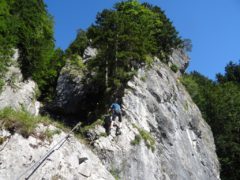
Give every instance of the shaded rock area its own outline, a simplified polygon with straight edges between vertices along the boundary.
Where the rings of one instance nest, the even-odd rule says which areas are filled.
[[[84,72],[80,70],[73,64],[72,65],[70,61],[67,61],[66,64],[61,71],[58,79],[56,91],[56,97],[49,108],[52,111],[56,113],[63,114],[77,114],[75,113],[79,111],[80,106],[80,102],[85,98],[84,93],[84,86],[83,84]]]
[[[11,61],[11,65],[9,65],[8,70],[5,76],[5,85],[3,88],[2,92],[0,92],[0,109],[2,109],[6,107],[10,107],[17,110],[22,109],[26,110],[32,114],[37,115],[39,112],[40,104],[41,103],[36,100],[36,97],[38,92],[38,88],[36,83],[30,79],[26,80],[23,80],[23,77],[17,60],[18,60],[19,55],[17,50],[15,50],[15,53]]]
[[[96,108],[95,104],[99,96],[96,92],[98,92],[97,86],[91,82],[91,78],[88,77],[91,76],[91,72],[88,72],[82,67],[80,68],[75,64],[68,60],[65,65],[62,69],[59,76],[57,83],[56,92],[56,96],[53,101],[53,102],[49,104],[45,109],[54,116],[58,116],[62,119],[72,119],[71,121],[75,122],[79,119],[87,119],[90,111],[94,111]],[[83,60],[79,57],[83,67],[85,64],[85,63],[96,56],[97,51],[89,46],[84,52]]]

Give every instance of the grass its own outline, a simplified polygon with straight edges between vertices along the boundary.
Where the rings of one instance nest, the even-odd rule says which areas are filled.
[[[120,180],[119,173],[120,175],[120,170],[113,168],[109,171],[115,179],[116,180]]]
[[[133,123],[133,127],[137,129],[140,135],[136,135],[134,140],[132,141],[131,142],[132,145],[136,145],[140,143],[141,139],[143,139],[147,148],[152,150],[153,153],[155,150],[155,140],[151,134],[145,130],[141,128],[140,128],[134,124]]]
[[[131,141],[131,145],[136,146],[134,145],[139,145],[141,141],[141,136],[139,135],[135,135],[135,139]]]
[[[3,80],[0,78],[0,93],[1,93],[5,84]]]
[[[108,136],[107,133],[103,132],[98,135],[102,137],[107,137]]]
[[[60,134],[61,132],[59,129],[51,130],[47,128],[48,129],[41,134],[41,138],[40,139],[44,140],[45,139],[49,140],[48,141],[52,139],[55,134]]]
[[[141,79],[141,81],[146,82],[146,76],[143,76],[139,79]]]
[[[90,130],[93,129],[98,125],[104,125],[104,121],[101,119],[99,119],[97,120],[91,124],[87,125],[84,126],[80,128],[80,133],[83,134],[84,134]]]
[[[0,110],[0,124],[2,124],[2,128],[6,129],[7,130],[12,134],[17,133],[21,134],[23,137],[27,138],[31,135],[34,135],[35,131],[36,128],[39,123],[41,123],[46,126],[52,124],[56,127],[60,129],[66,130],[67,129],[63,124],[57,123],[50,119],[49,117],[45,116],[34,116],[29,113],[25,111],[16,111],[10,108],[5,108],[2,110]],[[55,133],[60,133],[60,130],[52,132],[48,132],[48,130],[43,133],[45,133],[44,137],[49,138]]]
[[[8,139],[5,137],[1,137],[0,135],[0,145],[1,145]]]

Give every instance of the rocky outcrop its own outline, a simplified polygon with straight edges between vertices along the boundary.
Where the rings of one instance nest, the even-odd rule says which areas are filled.
[[[52,154],[39,169],[35,172],[34,177],[49,179],[56,177],[59,179],[87,179],[113,179],[112,174],[115,178],[130,180],[209,180],[219,180],[219,163],[215,151],[214,139],[210,128],[203,118],[197,106],[196,106],[180,81],[180,77],[181,73],[174,73],[169,66],[156,59],[151,69],[140,69],[137,75],[132,80],[128,82],[122,101],[122,105],[124,113],[121,123],[117,123],[121,128],[121,135],[116,135],[115,125],[107,137],[104,127],[99,123],[86,134],[89,138],[91,147],[83,145],[81,142],[73,138]],[[0,153],[0,179],[14,178],[24,170],[28,168],[35,161],[66,134],[62,133],[58,135],[54,135],[52,142],[48,144],[32,136],[28,139],[24,139],[16,134],[9,137],[9,142],[0,145],[0,148],[4,148]],[[68,111],[69,107],[74,108],[74,101],[79,102],[81,97],[81,90],[82,75],[71,76],[72,67],[61,70],[62,72],[58,84],[59,100],[60,106],[63,111]],[[173,60],[175,65],[179,59],[181,61],[179,67],[183,69],[187,63],[178,56]],[[85,156],[88,160],[84,162],[81,160],[86,160]]]
[[[51,111],[53,111],[60,114],[74,114],[79,111],[80,107],[80,102],[83,100],[84,96],[83,86],[84,87],[82,80],[83,81],[84,74],[82,70],[74,64],[69,61],[67,61],[65,66],[61,69],[60,75],[58,79],[56,91],[56,96],[50,107]]]
[[[29,80],[24,81],[22,75],[21,71],[18,64],[17,60],[19,56],[17,50],[15,50],[15,53],[11,61],[11,65],[8,68],[4,81],[5,81],[5,85],[0,93],[0,109],[2,109],[6,107],[10,107],[16,109],[23,109],[33,114],[37,115],[39,111],[40,105],[40,104],[36,99],[38,88],[35,82],[29,79]]]
[[[38,129],[38,133],[42,133],[46,130],[59,133],[54,134],[51,140],[41,140],[38,138],[31,136],[27,139],[24,138],[18,134],[11,136],[7,131],[0,131],[0,135],[8,139],[1,145],[0,143],[0,180],[8,180],[17,179],[21,180],[26,178],[33,179],[66,180],[72,180],[76,179],[87,180],[115,180],[102,164],[96,155],[85,145],[81,143],[78,139],[71,137],[65,141],[66,133],[56,131],[56,127],[39,125]],[[36,171],[33,171],[38,164],[33,165],[43,159],[45,154],[46,158]],[[45,153],[51,150],[55,150],[48,157]],[[28,168],[32,167],[32,169]]]
[[[91,76],[91,72],[86,72],[85,65],[86,67],[86,62],[95,57],[97,52],[96,49],[89,47],[84,51],[83,59],[78,56],[78,59],[73,62],[72,60],[68,60],[65,65],[62,69],[58,78],[56,92],[56,96],[54,100],[47,109],[47,110],[56,115],[66,116],[70,116],[81,117],[81,114],[86,114],[86,112],[89,108],[91,102],[89,94],[94,94],[94,92],[97,92],[97,87],[90,83],[92,81],[87,76]],[[81,64],[81,66],[78,65]]]
[[[169,59],[169,64],[171,68],[172,65],[176,65],[176,66],[180,71],[181,73],[185,72],[185,71],[189,64],[189,60],[190,60],[188,56],[184,51],[183,49],[175,49]]]
[[[219,179],[219,163],[215,151],[214,139],[210,128],[201,115],[200,111],[193,102],[183,86],[178,79],[178,75],[171,71],[168,66],[158,61],[151,70],[140,70],[137,77],[128,83],[128,87],[123,98],[123,105],[125,113],[121,127],[122,135],[116,136],[114,131],[107,137],[100,136],[94,142],[94,148],[102,162],[109,170],[114,169],[120,179],[133,179],[144,180],[148,179],[155,180],[169,179],[174,180],[184,179],[199,180],[204,179],[214,180]],[[96,127],[100,133],[101,126]]]

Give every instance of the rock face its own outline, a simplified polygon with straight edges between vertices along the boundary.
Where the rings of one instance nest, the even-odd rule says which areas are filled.
[[[67,141],[63,141],[66,134],[62,132],[54,135],[52,140],[48,141],[47,140],[43,141],[39,139],[32,136],[27,139],[25,139],[21,136],[17,134],[10,136],[9,132],[4,131],[0,131],[0,135],[6,137],[10,137],[2,146],[0,144],[0,180],[6,180],[19,179],[21,180],[29,177],[29,179],[70,180],[80,179],[83,180],[115,180],[112,176],[101,163],[97,156],[92,153],[86,146],[81,143],[76,138],[70,137]],[[27,171],[34,163],[39,161],[48,151],[56,145],[56,144],[60,144],[54,149],[55,151],[49,156],[46,159],[36,171],[31,175],[35,166],[31,170]],[[54,130],[54,127],[45,127],[42,125],[38,127],[41,131],[47,128]]]
[[[6,73],[5,80],[5,85],[3,88],[2,92],[0,92],[0,109],[2,109],[6,107],[11,107],[15,109],[24,109],[33,114],[38,114],[40,106],[40,104],[36,99],[36,94],[38,90],[36,83],[34,81],[30,80],[23,81],[23,79],[17,60],[19,56],[17,50],[15,50],[15,53],[12,59],[11,65],[8,68],[8,72]]]
[[[56,91],[56,97],[54,101],[51,106],[51,110],[63,114],[73,114],[79,111],[80,106],[79,103],[83,98],[84,95],[83,88],[84,87],[82,82],[83,80],[83,72],[73,64],[70,63],[70,61],[67,61],[66,64],[61,71],[58,79]]]
[[[204,180],[209,179],[214,180],[219,179],[219,163],[215,151],[214,141],[211,130],[207,123],[203,119],[199,110],[193,102],[178,78],[178,74],[171,71],[167,65],[157,61],[151,70],[140,70],[137,77],[128,83],[129,88],[125,92],[123,99],[123,105],[125,113],[121,127],[122,135],[116,136],[114,132],[109,137],[101,137],[94,141],[95,150],[102,161],[109,169],[115,170],[120,179],[157,180],[177,180],[181,179],[186,180]],[[138,142],[139,136],[141,140]]]
[[[51,104],[48,109],[50,111],[54,114],[59,114],[63,116],[78,116],[84,112],[85,112],[89,103],[89,94],[93,94],[90,92],[95,92],[97,87],[89,83],[89,77],[88,79],[89,73],[85,72],[83,67],[80,67],[71,61],[67,61],[65,65],[62,69],[59,77],[57,82],[56,95],[55,99]],[[89,46],[84,52],[83,60],[79,57],[78,61],[84,66],[86,62],[90,60],[91,58],[95,57],[97,52],[96,49],[93,49]]]
[[[180,49],[175,49],[169,59],[170,64],[173,64],[177,66],[182,74],[185,71],[188,66],[189,62],[189,58],[185,52],[184,54],[184,50]]]
[[[121,127],[121,135],[116,135],[115,127],[111,130],[110,135],[106,136],[104,127],[99,124],[89,131],[91,142],[91,149],[75,139],[68,141],[58,150],[52,154],[40,168],[35,173],[33,178],[58,179],[113,179],[112,174],[115,178],[127,180],[219,180],[219,163],[215,151],[214,139],[210,128],[201,115],[199,110],[179,80],[181,73],[174,73],[169,66],[156,59],[152,69],[140,69],[137,76],[128,82],[128,86],[122,99],[122,106],[124,110],[122,122],[117,124]],[[10,136],[9,142],[0,145],[0,179],[10,179],[15,178],[48,150],[51,147],[62,138],[66,134],[62,133],[59,135],[54,135],[52,142],[48,144],[33,137],[25,139],[18,135]],[[68,111],[67,106],[74,108],[74,99],[81,98],[81,83],[82,75],[71,77],[69,71],[65,76],[63,71],[58,84],[59,100],[60,106],[64,111]],[[183,68],[187,63],[178,54],[177,58],[173,56],[175,65],[179,59]],[[85,157],[89,159],[85,162],[80,161]],[[74,96],[73,100],[68,98]],[[61,95],[63,99],[60,100]]]

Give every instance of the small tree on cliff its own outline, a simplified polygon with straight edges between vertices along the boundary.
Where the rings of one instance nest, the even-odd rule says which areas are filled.
[[[96,70],[97,74],[104,83],[106,88],[110,87],[117,90],[121,84],[123,84],[132,77],[134,70],[138,69],[142,64],[146,64],[151,58],[147,57],[156,54],[156,42],[154,38],[154,30],[156,16],[153,12],[146,8],[136,1],[127,1],[127,2],[116,3],[114,10],[105,10],[98,14],[97,17],[96,23],[89,28],[88,32],[88,36],[92,41],[92,45],[98,49],[99,51],[98,55],[94,62],[92,62],[91,67]],[[156,22],[160,23],[162,22],[158,21]]]

